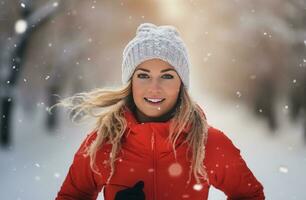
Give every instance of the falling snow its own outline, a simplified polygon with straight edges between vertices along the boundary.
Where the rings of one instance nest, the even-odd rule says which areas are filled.
[[[60,179],[60,173],[56,172],[54,173],[54,177],[58,179],[59,177]]]
[[[17,20],[15,24],[15,31],[17,34],[21,34],[25,32],[27,28],[27,22],[25,20],[21,19],[19,20]]]
[[[198,191],[202,190],[203,186],[200,184],[195,184],[194,186],[193,184],[193,189],[197,191]]]
[[[3,177],[0,181],[2,199],[32,200],[31,195],[35,192],[39,199],[53,199],[67,173],[68,168],[72,160],[73,155],[88,129],[78,127],[74,128],[66,121],[65,128],[60,128],[55,134],[51,134],[43,128],[45,123],[45,115],[38,112],[22,113],[23,108],[17,107],[14,114],[14,144],[7,152],[0,151],[0,160],[5,160],[0,166]],[[217,99],[213,100],[211,104],[207,106],[209,95],[201,103],[206,106],[212,123],[227,129],[238,146],[257,177],[263,182],[269,199],[294,199],[306,199],[303,187],[306,183],[305,173],[299,173],[306,168],[305,148],[301,144],[301,128],[298,124],[282,126],[275,137],[269,137],[269,130],[264,127],[260,121],[255,121],[246,115],[241,113],[246,109],[244,104],[233,104],[221,109],[217,105]],[[19,19],[13,22],[10,30],[14,32],[10,37],[4,36],[4,42],[12,42],[12,47],[19,48],[20,44],[15,41],[13,35],[26,33],[31,27],[25,19]],[[43,44],[48,52],[58,50],[59,54],[65,53],[63,59],[67,57],[72,53],[79,53],[67,47],[68,42],[61,44],[51,38],[45,39]],[[210,26],[204,26],[207,21],[200,21],[202,16],[194,14],[191,19],[199,20],[205,29],[201,31],[201,37],[213,41],[217,35],[218,31],[225,35],[222,31],[217,30],[218,25]],[[256,31],[260,31],[258,35],[266,39],[273,38],[273,42],[279,36],[285,40],[288,34],[276,33],[267,27],[261,28],[252,26]],[[95,61],[97,56],[89,54],[83,57],[74,57],[71,61],[73,67],[80,68],[89,63],[83,61]],[[210,67],[211,57],[215,59],[219,53],[217,47],[214,52],[211,48],[209,50],[218,54],[200,53],[200,62],[206,62],[205,68],[217,66],[215,62]],[[150,12],[147,16],[126,12],[124,16],[129,23],[151,19]],[[88,35],[84,34],[83,38],[70,38],[77,43],[91,43],[101,40],[95,35]],[[168,167],[169,176],[178,176],[184,171],[179,163],[174,163]],[[259,82],[262,74],[249,70],[247,77],[252,84]],[[38,76],[42,82],[49,83],[57,76],[45,71]],[[232,55],[227,51],[230,67],[240,64],[241,59],[236,55]],[[239,97],[247,97],[248,92],[239,86],[234,86],[234,96]],[[306,69],[306,58],[299,57],[298,63],[290,66],[299,70]],[[43,110],[48,108],[42,100],[34,99],[32,103],[36,110]],[[243,11],[252,16],[261,16],[261,8],[252,9],[253,5]],[[80,23],[80,19],[72,26],[79,32],[88,28],[88,33],[92,31],[89,26]],[[287,102],[281,102],[277,108],[277,112],[288,111],[293,107]],[[302,84],[300,76],[292,76],[297,79],[286,80],[288,84],[295,87]],[[35,80],[31,77],[24,78],[20,76],[20,81],[24,87]],[[225,39],[234,42],[236,38],[245,42],[246,40],[238,35],[233,37],[219,38],[227,45]],[[87,4],[87,10],[95,9],[97,14],[99,8],[96,1]],[[28,10],[28,4],[18,2],[15,6],[21,10]],[[19,106],[21,98],[9,98],[6,100]],[[192,37],[191,43],[197,45],[196,35],[188,35],[194,31],[188,31],[187,37]],[[128,7],[129,2],[117,2],[116,6],[124,10],[123,6]],[[64,16],[74,17],[80,10],[71,10]],[[252,37],[250,33],[235,26],[239,30],[247,37]],[[57,26],[60,20],[50,18],[50,23]],[[296,180],[296,186],[288,187],[285,183],[290,182]],[[76,72],[75,80],[87,80]],[[224,198],[217,198],[215,193],[210,193],[211,199],[226,199]],[[202,190],[203,185],[194,185],[193,189]],[[299,44],[306,45],[306,40],[298,38]],[[238,17],[246,23],[248,18],[244,15]],[[11,81],[7,79],[5,87],[12,87]],[[50,4],[54,7],[62,6],[56,1]],[[22,68],[18,67],[9,65],[15,72]],[[256,111],[260,112],[267,111],[264,106]],[[204,49],[215,44],[205,43]],[[277,67],[280,71],[282,66],[278,67],[275,63],[267,63]],[[191,197],[187,194],[183,194],[182,199]],[[278,27],[278,20],[274,20],[276,24],[270,27]],[[108,56],[105,60],[111,61],[114,57]],[[6,5],[8,1],[1,1],[1,5]],[[203,14],[207,13],[205,9],[199,9]],[[0,13],[0,21],[6,21]],[[147,171],[151,174],[155,170],[151,168]],[[43,61],[43,66],[47,66],[49,62]],[[131,173],[135,172],[135,168],[129,168]],[[197,1],[189,1],[193,6]],[[266,166],[259,165],[258,162],[265,163]],[[290,29],[289,34],[293,35],[294,31]],[[238,108],[233,112],[233,105]],[[41,67],[32,66],[35,70]],[[250,183],[246,183],[249,187],[253,187]],[[231,167],[230,162],[225,168]],[[221,167],[216,162],[215,167]],[[282,31],[289,29],[285,26]],[[1,116],[6,119],[6,114]],[[128,26],[122,23],[122,27]],[[213,169],[208,173],[214,173]],[[256,68],[260,66],[260,61]],[[235,91],[238,87],[240,91]],[[285,124],[284,119],[281,124]],[[275,185],[280,186],[275,189]]]
[[[284,166],[280,166],[279,168],[279,172],[286,174],[288,173],[288,168]]]
[[[173,177],[181,175],[183,171],[182,166],[178,163],[174,163],[170,165],[168,169],[169,175],[171,176],[175,176]]]

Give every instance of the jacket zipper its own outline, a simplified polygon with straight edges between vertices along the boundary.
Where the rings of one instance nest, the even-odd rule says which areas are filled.
[[[157,182],[156,177],[157,179],[156,170],[156,162],[155,147],[155,135],[153,131],[152,130],[151,145],[151,146],[153,154],[153,200],[155,200],[155,197],[157,193],[156,192]]]

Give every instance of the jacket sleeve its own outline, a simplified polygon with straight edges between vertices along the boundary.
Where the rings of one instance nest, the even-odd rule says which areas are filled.
[[[67,175],[60,189],[55,200],[94,200],[97,198],[99,191],[95,182],[94,179],[93,173],[90,167],[90,160],[89,156],[85,157],[84,152],[85,149],[92,140],[96,137],[94,132],[89,134],[78,150],[74,156],[74,158]]]
[[[212,158],[213,161],[210,165],[208,173],[210,182],[213,186],[222,191],[227,195],[227,200],[261,200],[265,199],[263,188],[262,184],[256,179],[254,175],[248,167],[246,163],[243,159],[240,154],[240,150],[236,148],[230,139],[222,132],[218,131],[215,137],[214,154],[212,154],[214,158]]]

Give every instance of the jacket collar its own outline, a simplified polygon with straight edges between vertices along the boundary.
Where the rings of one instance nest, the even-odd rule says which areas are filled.
[[[159,133],[160,133],[165,136],[168,136],[169,132],[170,124],[171,124],[171,120],[170,120],[163,122],[144,122],[142,123],[138,122],[134,114],[129,108],[125,107],[124,111],[124,115],[127,122],[127,128],[131,130],[135,133],[142,132],[144,128],[149,128],[157,130],[155,131]]]
[[[158,152],[167,152],[172,151],[172,145],[164,141],[168,141],[170,130],[171,120],[164,122],[146,122],[142,123],[138,122],[133,113],[128,107],[125,107],[123,111],[124,112],[124,116],[126,120],[127,126],[125,133],[125,138],[126,142],[131,143],[138,144],[136,145],[142,144],[142,148],[146,149],[150,149],[151,147],[152,136],[154,136],[155,140],[157,143],[156,149],[157,147]],[[186,126],[176,142],[176,146],[182,144],[185,140],[186,137],[190,130],[190,126]],[[205,116],[204,111],[202,114]],[[131,137],[128,136],[132,133]]]
[[[168,138],[170,131],[170,126],[172,121],[171,119],[167,121],[163,122],[144,122],[142,123],[137,121],[137,120],[133,112],[127,107],[125,107],[124,110],[124,115],[127,122],[127,126],[128,132],[132,132],[135,134],[142,134],[146,131],[144,130],[151,131],[152,131],[156,133],[164,138]],[[183,133],[183,135],[188,133],[190,129],[190,126],[186,126],[183,130],[182,135]],[[182,138],[181,135],[180,138]]]

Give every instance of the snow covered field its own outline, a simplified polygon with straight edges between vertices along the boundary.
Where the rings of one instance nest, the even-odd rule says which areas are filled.
[[[267,200],[288,200],[292,199],[301,200],[306,199],[306,193],[305,189],[306,181],[306,146],[304,146],[302,139],[302,126],[299,124],[290,124],[287,118],[287,110],[282,108],[286,105],[282,102],[278,102],[278,115],[279,119],[282,123],[280,128],[274,136],[270,134],[266,124],[263,120],[259,120],[250,114],[247,110],[244,105],[233,102],[224,102],[209,95],[198,98],[200,104],[205,111],[210,124],[223,131],[231,138],[233,142],[241,151],[242,155],[255,175],[263,184]],[[61,115],[61,126],[54,132],[47,132],[44,127],[45,107],[39,104],[37,114],[26,114],[18,105],[14,111],[14,115],[15,121],[13,127],[14,134],[12,147],[8,150],[0,149],[0,189],[1,199],[6,200],[41,200],[54,199],[56,194],[59,189],[66,174],[75,152],[83,139],[90,129],[90,125],[83,124],[79,125],[75,125],[70,122],[66,116]],[[210,200],[218,200],[225,199],[223,193],[212,188],[209,197]],[[99,200],[104,198],[100,195]]]

